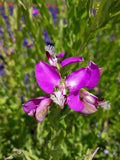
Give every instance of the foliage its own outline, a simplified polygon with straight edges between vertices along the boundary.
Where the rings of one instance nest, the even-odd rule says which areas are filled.
[[[119,56],[120,48],[120,30],[119,26],[120,18],[120,1],[116,0],[102,0],[100,3],[93,0],[67,0],[64,2],[60,0],[55,1],[58,8],[58,17],[55,23],[52,16],[45,4],[45,0],[25,0],[27,1],[17,0],[14,5],[13,15],[11,15],[6,2],[4,2],[5,15],[9,18],[4,20],[2,16],[0,16],[0,25],[2,33],[0,39],[0,54],[4,57],[4,61],[1,59],[0,63],[3,63],[5,73],[0,78],[0,145],[0,159],[5,159],[7,156],[10,159],[44,160],[49,159],[58,160],[62,159],[66,160],[71,159],[80,160],[89,158],[89,154],[92,154],[97,147],[101,147],[95,155],[96,159],[105,160],[103,159],[110,160],[111,159],[118,160],[120,156],[120,130],[119,126],[120,118],[120,106],[119,102],[120,96],[120,60]],[[84,116],[74,111],[70,111],[67,105],[62,111],[57,105],[53,104],[48,115],[40,125],[32,118],[27,115],[23,110],[21,102],[46,94],[38,87],[34,74],[35,69],[34,66],[41,60],[47,61],[45,54],[45,44],[43,34],[44,29],[46,30],[55,46],[56,53],[65,51],[65,57],[78,56],[83,56],[86,61],[82,64],[72,65],[63,70],[62,73],[65,77],[72,71],[76,70],[82,66],[86,66],[88,60],[92,60],[100,67],[104,67],[104,71],[99,84],[93,91],[93,93],[110,101],[111,106],[108,110],[100,109],[95,113],[88,116]],[[36,16],[32,16],[33,2],[40,13]],[[25,38],[27,39],[27,45],[23,45]],[[30,46],[29,43],[32,41],[34,45]],[[96,13],[92,12],[97,9]]]

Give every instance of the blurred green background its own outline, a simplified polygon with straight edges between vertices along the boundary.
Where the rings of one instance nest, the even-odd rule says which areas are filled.
[[[14,4],[14,10],[12,15],[11,15],[6,2],[3,4],[5,12],[4,17],[2,10],[0,17],[0,26],[2,34],[0,36],[0,54],[4,59],[0,59],[0,64],[4,65],[4,74],[0,75],[0,158],[1,160],[6,158],[16,160],[16,159],[31,160],[79,160],[89,160],[91,155],[98,146],[99,149],[95,156],[94,160],[119,160],[120,154],[120,79],[120,1],[114,0],[115,1],[103,0],[99,3],[93,0],[71,0],[67,0],[64,2],[59,0],[46,2],[53,2],[58,8],[55,17],[49,12],[44,0],[38,1],[32,0],[21,1],[23,0],[17,0]],[[65,52],[65,58],[73,56],[83,56],[85,62],[71,65],[62,70],[62,75],[66,76],[73,71],[88,65],[88,61],[91,60],[96,63],[99,67],[104,67],[104,71],[97,87],[89,92],[96,94],[99,98],[103,97],[110,102],[110,108],[106,109],[99,108],[97,112],[88,116],[82,115],[75,111],[71,111],[67,105],[62,111],[57,105],[53,104],[50,108],[48,115],[40,125],[33,118],[28,116],[23,110],[22,103],[32,98],[35,98],[46,94],[38,86],[34,75],[35,69],[35,65],[41,60],[47,61],[45,53],[45,43],[43,35],[44,30],[47,32],[55,46],[55,53]],[[39,9],[39,14],[36,16],[32,16],[32,3]],[[21,16],[25,18],[21,20]],[[32,42],[32,46],[28,45]],[[26,44],[23,43],[27,40]]]

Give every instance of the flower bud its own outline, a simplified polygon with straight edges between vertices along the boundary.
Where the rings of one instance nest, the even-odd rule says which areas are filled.
[[[50,106],[52,102],[52,101],[49,97],[45,96],[41,97],[40,97],[33,99],[32,99],[23,104],[23,106],[24,112],[28,113],[28,115],[36,118],[37,122],[41,123],[44,119],[48,112]]]
[[[84,106],[84,109],[79,112],[82,114],[88,115],[93,113],[97,111],[97,106],[93,104],[90,103],[83,98],[82,100],[81,100]]]

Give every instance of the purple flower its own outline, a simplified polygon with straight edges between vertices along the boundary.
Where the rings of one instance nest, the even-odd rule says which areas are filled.
[[[83,87],[85,87],[89,89],[93,89],[98,83],[101,75],[103,71],[103,68],[99,68],[96,64],[91,61],[90,60],[89,66],[82,68],[81,68],[74,72],[70,73],[67,77],[63,79],[61,76],[60,71],[61,68],[71,64],[72,63],[80,62],[83,61],[83,57],[70,57],[62,61],[61,60],[65,53],[61,53],[57,55],[55,54],[53,46],[50,46],[46,47],[46,54],[48,58],[50,65],[45,62],[41,61],[35,66],[35,74],[37,82],[40,88],[50,95],[51,96],[45,96],[34,99],[32,99],[23,104],[23,108],[26,113],[31,116],[35,117],[38,122],[42,122],[46,115],[47,115],[50,104],[51,105],[52,101],[59,105],[61,109],[63,109],[65,104],[66,103],[67,103],[69,107],[73,110],[86,115],[91,114],[97,111],[98,105],[101,105],[101,107],[108,108],[105,106],[109,106],[108,102],[101,102],[105,99],[104,98],[100,99],[88,92],[83,89]],[[69,94],[67,96],[67,90],[69,90]]]
[[[33,16],[38,14],[39,12],[39,10],[35,8],[33,8],[33,13],[32,14]]]
[[[104,152],[105,155],[108,155],[109,154],[109,150],[105,149]]]
[[[70,89],[70,93],[67,97],[67,103],[71,109],[79,112],[85,108],[86,104],[84,100],[82,99],[80,99],[80,92],[82,92],[78,90],[80,90],[84,87],[88,87],[86,88],[91,89],[93,88],[98,84],[100,76],[100,72],[98,67],[95,63],[91,62],[90,63],[88,67],[82,68],[68,75],[68,77],[66,79],[66,86]]]
[[[110,42],[114,41],[115,35],[115,33],[113,33],[109,39],[109,41],[112,41]]]
[[[68,76],[66,79],[66,86],[70,89],[70,93],[67,97],[67,99],[66,101],[68,105],[71,109],[79,112],[86,115],[91,114],[97,111],[98,105],[99,105],[104,108],[108,108],[110,106],[108,101],[104,102],[101,102],[105,99],[103,98],[100,99],[98,98],[92,94],[84,90],[83,87],[87,87],[89,89],[93,89],[98,83],[101,75],[103,71],[103,68],[98,68],[98,66],[94,63],[90,61],[90,63],[88,67],[82,68],[68,75]]]
[[[49,97],[45,96],[41,97],[40,97],[33,99],[32,99],[23,104],[23,106],[24,112],[28,113],[28,115],[36,118],[37,122],[40,122],[41,123],[46,115],[47,115],[49,108],[52,102],[52,101]]]
[[[22,96],[20,96],[21,104],[25,103],[24,102],[24,97]]]
[[[35,74],[37,82],[40,88],[46,92],[46,93],[50,94],[50,98],[46,97],[41,97],[34,99],[32,99],[23,104],[23,108],[26,113],[28,113],[28,115],[35,117],[38,122],[42,122],[48,111],[50,105],[52,101],[53,101],[60,106],[61,109],[65,107],[64,106],[66,101],[66,88],[64,79],[61,78],[60,74],[56,69],[58,65],[58,63],[56,63],[56,66],[52,64],[52,65],[47,64],[46,62],[40,61],[35,67]],[[71,63],[80,62],[78,61],[83,61],[83,58],[79,57],[72,57],[63,61],[61,67],[63,67]],[[61,53],[55,57],[58,59],[64,56],[64,53]],[[40,116],[39,117],[37,113],[39,113]],[[51,56],[49,52],[48,54]],[[51,53],[52,55],[52,52]],[[54,62],[54,59],[53,60]],[[42,103],[43,102],[45,103]]]
[[[6,74],[5,73],[4,69],[3,71],[4,67],[4,66],[0,64],[0,75]]]
[[[94,17],[96,17],[96,9],[92,9],[92,14],[93,12]]]

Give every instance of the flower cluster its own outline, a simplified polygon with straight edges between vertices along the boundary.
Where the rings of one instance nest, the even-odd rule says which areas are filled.
[[[93,113],[97,111],[98,105],[105,108],[109,107],[109,105],[108,101],[104,102],[103,103],[104,98],[99,99],[99,98],[90,93],[84,89],[82,88],[86,87],[88,89],[93,89],[98,83],[101,75],[103,71],[103,68],[99,68],[96,64],[91,61],[87,67],[81,68],[69,74],[66,78],[62,78],[60,73],[60,69],[72,63],[80,62],[84,61],[83,57],[70,57],[62,61],[60,60],[64,57],[65,53],[61,53],[57,55],[55,54],[54,47],[49,45],[45,48],[49,64],[45,62],[41,61],[35,66],[35,74],[37,82],[40,88],[48,94],[48,95],[29,100],[24,105],[23,103],[23,108],[26,113],[31,116],[36,118],[37,121],[41,123],[47,114],[50,106],[52,102],[54,102],[59,105],[61,109],[63,109],[65,105],[65,103],[73,110],[78,112],[82,114],[88,115]]]

